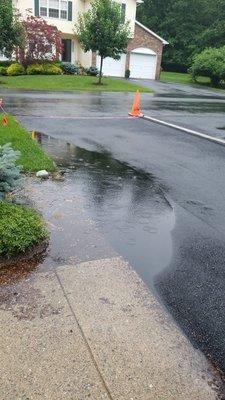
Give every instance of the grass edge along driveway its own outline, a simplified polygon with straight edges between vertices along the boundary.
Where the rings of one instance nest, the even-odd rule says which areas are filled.
[[[39,90],[60,91],[88,91],[97,92],[101,91],[114,92],[135,92],[138,88],[143,92],[152,92],[151,90],[132,83],[129,80],[112,78],[108,77],[103,78],[103,84],[98,86],[97,81],[98,78],[88,76],[56,75],[23,75],[19,76],[0,76],[0,88],[15,89]]]
[[[49,172],[53,172],[57,169],[53,161],[41,148],[31,137],[27,130],[20,125],[14,118],[14,117],[8,114],[6,115],[0,114],[0,145],[3,145],[7,143],[11,143],[13,150],[19,150],[21,154],[18,160],[18,164],[23,165],[23,172],[36,172],[39,170],[45,169]],[[8,125],[2,125],[1,122],[4,116],[8,119]]]

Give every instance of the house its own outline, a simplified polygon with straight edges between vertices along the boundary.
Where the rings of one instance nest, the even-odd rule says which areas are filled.
[[[106,75],[120,77],[124,77],[126,69],[130,69],[130,78],[158,79],[160,74],[161,63],[163,48],[167,43],[166,41],[137,21],[136,20],[136,9],[138,5],[143,0],[115,0],[120,3],[123,11],[125,20],[130,22],[131,36],[127,49],[127,53],[122,55],[120,60],[115,60],[108,58],[104,59],[103,74]],[[49,24],[54,25],[62,32],[62,40],[63,46],[62,61],[78,63],[87,68],[91,66],[100,66],[100,58],[92,52],[84,53],[79,43],[74,30],[74,26],[77,21],[79,13],[85,12],[90,5],[90,0],[13,0],[13,4],[19,11],[24,16],[29,9],[35,16],[41,16],[46,19]]]

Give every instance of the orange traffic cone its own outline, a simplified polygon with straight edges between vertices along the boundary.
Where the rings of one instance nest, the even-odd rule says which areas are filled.
[[[8,126],[9,124],[8,118],[6,117],[4,117],[1,122],[3,126]]]
[[[143,115],[140,111],[140,93],[138,89],[135,95],[133,105],[131,111],[129,113],[130,116],[137,117],[143,117]]]

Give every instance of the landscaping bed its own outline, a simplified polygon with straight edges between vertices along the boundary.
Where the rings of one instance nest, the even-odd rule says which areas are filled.
[[[15,191],[21,188],[23,181],[21,178],[21,172],[32,173],[44,168],[50,172],[56,171],[56,167],[53,161],[43,151],[36,142],[32,140],[31,136],[12,116],[5,114],[0,116],[0,217],[0,267],[4,267],[12,264],[19,263],[21,261],[32,259],[43,252],[47,244],[48,234],[43,219],[40,214],[30,207],[12,203],[17,200],[17,195]]]

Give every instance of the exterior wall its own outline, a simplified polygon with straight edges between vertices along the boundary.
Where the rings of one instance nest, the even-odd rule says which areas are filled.
[[[52,25],[55,25],[62,33],[62,38],[68,39],[72,39],[72,62],[79,62],[83,66],[87,68],[88,67],[95,64],[95,56],[92,56],[91,52],[84,53],[79,44],[76,37],[75,28],[75,23],[77,22],[79,13],[87,11],[91,4],[91,0],[83,1],[85,0],[73,0],[73,21],[67,21],[55,18],[46,18],[47,22]],[[136,10],[136,0],[116,0],[119,4],[126,3],[126,21],[130,21],[131,37],[135,36],[134,35],[135,24]],[[34,0],[13,0],[14,5],[20,12],[24,18],[27,13],[28,9],[34,15]]]
[[[154,51],[157,55],[156,79],[159,79],[160,75],[163,49],[163,43],[144,29],[137,24],[135,24],[135,31],[134,38],[129,42],[127,50],[126,65],[126,69],[129,69],[130,61],[130,52],[136,48],[143,47],[149,48],[150,49]]]

